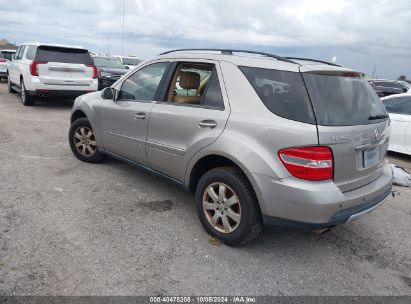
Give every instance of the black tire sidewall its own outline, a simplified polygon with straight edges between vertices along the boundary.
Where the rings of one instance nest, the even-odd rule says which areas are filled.
[[[12,87],[12,83],[9,76],[7,77],[8,91],[10,93],[15,93],[15,91]]]
[[[202,176],[197,186],[195,197],[196,205],[199,219],[207,232],[211,235],[219,239],[228,245],[235,246],[243,244],[252,231],[254,223],[254,218],[260,211],[256,205],[258,204],[253,190],[249,182],[245,183],[244,184],[245,176],[239,176],[243,173],[239,170],[227,170],[226,167],[221,167],[210,170]],[[235,192],[239,199],[241,207],[241,220],[239,225],[235,231],[228,234],[222,233],[214,229],[208,221],[204,212],[202,204],[203,194],[207,186],[215,182],[222,182],[226,184]]]
[[[28,95],[24,84],[24,80],[22,80],[21,83],[21,96],[22,104],[25,106],[30,106],[34,105],[34,99],[33,97]],[[25,98],[23,99],[23,92],[24,90],[24,94]]]
[[[80,160],[84,162],[93,163],[97,163],[101,162],[104,158],[104,154],[103,154],[99,151],[97,146],[97,151],[91,156],[89,157],[85,156],[78,152],[75,146],[74,139],[74,133],[78,128],[82,126],[90,128],[92,131],[93,129],[88,119],[84,117],[83,117],[76,120],[71,124],[68,137],[69,141],[70,147],[74,155]],[[94,138],[95,134],[93,130]]]

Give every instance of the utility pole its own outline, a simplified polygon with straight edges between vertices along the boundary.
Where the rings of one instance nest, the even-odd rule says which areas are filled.
[[[372,75],[372,79],[376,79],[374,77],[376,69],[376,65],[375,63]]]
[[[121,38],[122,42],[121,49],[121,54],[123,57],[124,49],[124,31],[125,17],[125,13],[124,0],[123,0],[123,4],[122,2],[123,7],[122,24],[122,31]]]

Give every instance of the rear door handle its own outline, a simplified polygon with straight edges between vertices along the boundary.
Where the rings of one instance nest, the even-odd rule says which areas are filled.
[[[210,128],[212,129],[216,127],[217,125],[216,121],[212,120],[202,120],[204,121],[200,121],[197,125],[202,128]]]
[[[140,113],[136,113],[134,116],[134,119],[137,119],[135,120],[139,119],[144,120],[146,118],[146,114],[142,112],[138,112]]]

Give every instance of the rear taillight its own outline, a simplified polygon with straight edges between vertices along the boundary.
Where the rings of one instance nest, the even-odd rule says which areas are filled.
[[[0,63],[8,62],[10,60],[6,59],[0,59]]]
[[[94,65],[90,64],[86,64],[86,66],[94,68],[93,69],[93,79],[94,79],[98,78],[97,71],[97,67]]]
[[[288,171],[295,177],[306,180],[317,181],[333,179],[333,156],[331,148],[320,146],[315,146],[313,147],[304,147],[284,149],[278,152],[279,158]]]
[[[38,69],[38,65],[41,64],[46,64],[49,62],[41,61],[33,61],[30,65],[30,71],[32,76],[39,76]]]

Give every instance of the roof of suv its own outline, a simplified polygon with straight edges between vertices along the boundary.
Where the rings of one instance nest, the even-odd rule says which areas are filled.
[[[62,48],[66,48],[77,49],[86,50],[86,48],[79,46],[72,45],[54,44],[47,43],[33,42],[27,42],[22,44],[23,45],[40,46],[57,47]]]
[[[169,51],[158,55],[155,59],[199,59],[225,61],[238,66],[249,66],[261,68],[277,69],[296,72],[323,71],[323,72],[339,74],[349,72],[365,75],[361,72],[338,66],[328,62],[304,58],[299,58],[283,57],[267,53],[250,51],[239,50],[197,49],[184,49],[180,50]]]

